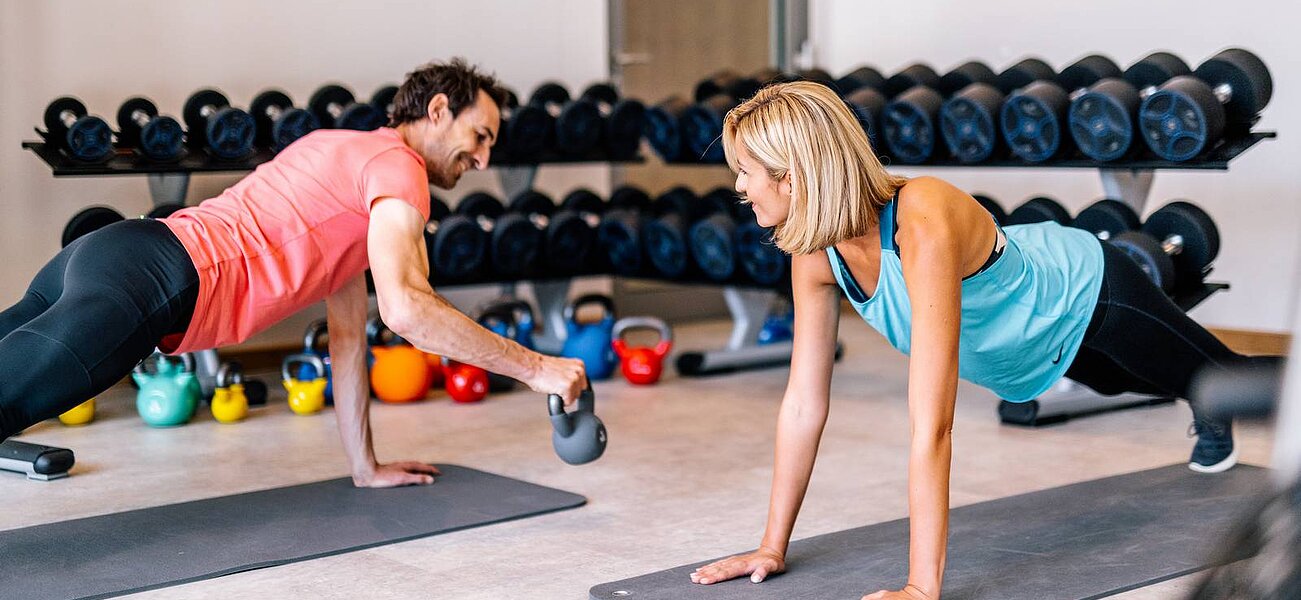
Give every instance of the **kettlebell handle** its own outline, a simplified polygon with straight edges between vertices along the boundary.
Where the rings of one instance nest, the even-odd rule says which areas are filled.
[[[179,359],[182,363],[184,372],[190,373],[194,373],[196,368],[193,355],[189,353],[184,353],[174,357],[165,354],[156,348],[153,353],[143,359],[133,368],[133,372],[144,375],[149,375],[147,367],[148,360],[153,359],[155,363],[155,372],[157,369],[157,361],[170,361],[174,359]]]
[[[578,310],[583,306],[590,304],[597,304],[601,305],[605,312],[606,317],[613,319],[615,312],[614,301],[608,296],[601,294],[588,294],[580,296],[566,305],[563,315],[565,320],[569,322],[575,322],[575,317]]]
[[[518,333],[518,327],[514,312],[507,307],[499,304],[493,304],[484,309],[480,314],[477,320],[478,323],[486,328],[494,321],[502,323],[506,329],[505,337],[512,340],[516,340]]]
[[[580,395],[577,402],[577,406],[574,412],[583,412],[594,413],[594,393],[591,387],[589,379],[584,390]],[[548,410],[549,416],[555,417],[556,416],[570,414],[565,412],[563,398],[557,394],[548,394]]]
[[[366,333],[368,345],[381,347],[399,345],[406,341],[386,326],[379,314],[375,314],[367,320],[366,327]],[[386,342],[385,337],[386,333],[390,334],[390,338]]]
[[[242,385],[244,381],[242,364],[237,361],[223,362],[216,374],[216,382],[215,386],[218,388],[227,388],[232,385]]]
[[[305,352],[315,352],[321,337],[328,335],[328,325],[326,319],[320,319],[309,324],[304,335],[304,346]]]
[[[292,366],[296,364],[310,364],[316,371],[316,379],[325,378],[325,368],[323,360],[314,354],[301,353],[287,356],[282,363],[282,380],[286,381],[298,379],[292,374]]]
[[[661,343],[672,343],[672,333],[671,329],[665,321],[661,319],[653,317],[626,317],[615,322],[612,332],[612,339],[617,340],[622,339],[623,334],[627,331],[635,329],[648,329],[656,331],[659,334]]]

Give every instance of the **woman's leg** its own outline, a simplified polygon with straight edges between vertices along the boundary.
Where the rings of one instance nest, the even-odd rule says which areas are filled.
[[[1171,301],[1125,253],[1104,242],[1105,283],[1085,341],[1067,376],[1102,393],[1136,392],[1162,394],[1186,399],[1193,376],[1203,368],[1220,369],[1251,360],[1232,351]],[[1229,468],[1236,462],[1230,422],[1210,420],[1194,405],[1194,429],[1199,437],[1189,467],[1201,471],[1219,471]]]
[[[114,224],[77,241],[59,255],[64,261],[61,293],[44,310],[0,338],[0,439],[6,438],[43,419],[52,418],[110,387],[131,371],[135,364],[151,353],[164,335],[186,328],[197,297],[198,278],[186,251],[163,224],[150,220],[135,220]]]

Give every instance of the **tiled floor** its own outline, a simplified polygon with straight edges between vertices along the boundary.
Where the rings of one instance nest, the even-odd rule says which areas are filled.
[[[373,426],[380,460],[409,459],[460,464],[582,494],[591,501],[579,509],[143,593],[133,598],[508,598],[585,599],[589,586],[750,548],[759,541],[766,511],[775,420],[788,372],[775,369],[703,379],[670,378],[653,388],[633,388],[618,380],[598,384],[598,411],[611,433],[610,448],[600,461],[580,468],[564,465],[552,454],[543,398],[528,391],[496,396],[479,405],[454,405],[444,397],[411,406],[374,405]],[[185,428],[149,429],[136,418],[129,388],[102,397],[100,420],[84,428],[65,428],[52,421],[33,428],[21,439],[75,448],[79,462],[71,479],[43,484],[0,475],[0,495],[10,509],[0,513],[0,528],[10,528],[337,477],[347,473],[332,415],[294,416],[283,403],[283,391],[244,423],[220,426],[205,414]],[[995,415],[995,399],[988,392],[963,383],[956,415],[952,502],[959,505],[1185,461],[1192,445],[1186,433],[1190,413],[1183,403],[1110,413],[1037,429],[1001,426]],[[835,375],[831,415],[810,490],[794,535],[799,538],[902,517],[906,506],[906,362],[863,324],[846,319],[841,334],[848,350]],[[728,326],[721,322],[678,328],[679,347],[698,348],[720,345]],[[1270,438],[1264,426],[1239,427],[1243,462],[1267,464]],[[1123,594],[1126,600],[1183,597],[1195,581],[1189,577]]]

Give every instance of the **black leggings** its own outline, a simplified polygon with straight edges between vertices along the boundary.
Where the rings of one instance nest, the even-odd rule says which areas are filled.
[[[118,222],[73,241],[39,271],[21,301],[0,313],[0,441],[16,434],[38,421],[54,417],[99,394],[128,374],[138,362],[152,353],[164,335],[186,331],[196,303],[199,283],[194,264],[180,242],[163,223],[149,218]]]
[[[1080,350],[1066,374],[1069,378],[1107,395],[1130,392],[1186,398],[1192,377],[1202,368],[1221,368],[1254,360],[1235,353],[1173,303],[1129,257],[1110,244],[1104,242],[1104,279],[1097,304]]]

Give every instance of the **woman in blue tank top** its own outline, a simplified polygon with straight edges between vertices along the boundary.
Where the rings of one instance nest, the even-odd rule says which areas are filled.
[[[835,92],[820,84],[799,82],[769,86],[727,114],[722,138],[728,161],[737,174],[736,190],[751,203],[760,225],[772,227],[775,243],[792,257],[795,335],[790,377],[778,419],[776,464],[766,531],[758,550],[703,566],[691,575],[693,582],[708,584],[748,574],[756,582],[785,568],[784,554],[810,476],[828,408],[842,290],[858,313],[896,348],[911,356],[907,391],[912,433],[909,467],[910,571],[903,590],[878,592],[864,598],[935,599],[940,595],[946,546],[952,427],[958,377],[983,385],[1011,402],[1032,400],[1065,375],[1102,393],[1139,392],[1184,397],[1196,371],[1244,360],[1183,313],[1127,256],[1087,232],[1047,223],[1001,228],[971,196],[935,177],[905,179],[885,171],[856,119]],[[1237,462],[1229,423],[1207,420],[1193,407],[1198,438],[1189,467],[1202,472],[1221,472]]]

